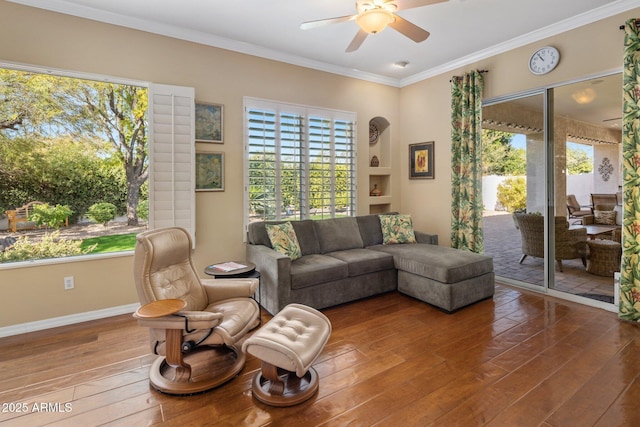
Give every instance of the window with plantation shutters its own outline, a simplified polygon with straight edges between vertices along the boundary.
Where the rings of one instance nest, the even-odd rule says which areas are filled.
[[[245,97],[245,224],[259,220],[312,219],[354,215],[356,203],[355,139],[355,113],[301,106]]]
[[[195,155],[195,111],[194,88],[151,84],[148,91],[149,103],[149,159],[150,163],[149,190],[150,203],[149,210],[149,229],[173,226],[179,226],[189,230],[195,246],[195,173],[194,169]]]

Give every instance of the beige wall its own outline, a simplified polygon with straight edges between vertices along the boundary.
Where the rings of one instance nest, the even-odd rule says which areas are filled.
[[[449,184],[451,179],[450,144],[450,78],[473,69],[489,70],[484,75],[484,100],[555,85],[577,79],[622,69],[624,32],[618,28],[628,19],[640,16],[640,8],[626,13],[537,42],[533,44],[491,57],[457,70],[402,88],[400,105],[402,133],[400,151],[400,158],[408,159],[408,144],[435,140],[435,180],[411,180],[404,178],[401,183],[401,210],[412,215],[417,228],[438,234],[440,245],[450,245],[450,225],[451,197]],[[528,60],[534,50],[545,45],[553,45],[561,51],[561,61],[554,71],[544,76],[534,76],[528,70]],[[400,177],[408,177],[408,161],[401,161]]]
[[[548,40],[562,51],[563,57],[558,69],[546,77],[530,77],[526,65],[533,46],[506,53],[449,73],[400,89],[307,69],[205,46],[17,5],[0,0],[0,60],[151,82],[195,87],[197,100],[225,104],[224,145],[198,145],[198,149],[226,152],[226,191],[221,193],[197,193],[197,245],[194,258],[200,270],[213,261],[243,258],[242,203],[242,97],[249,96],[357,112],[358,118],[358,212],[367,213],[368,120],[376,116],[385,117],[391,124],[394,209],[413,214],[417,228],[439,234],[441,244],[448,245],[450,237],[450,179],[449,76],[477,67],[487,69],[485,95],[491,97],[528,89],[621,67],[623,33],[618,28],[626,18],[618,17]],[[137,302],[132,275],[132,257],[127,257],[0,270],[0,285],[3,296],[3,309],[0,313],[0,328],[40,320],[129,304]],[[408,180],[408,144],[435,140],[435,180]],[[63,276],[75,276],[76,289],[63,291]],[[639,15],[639,10],[624,16]]]
[[[242,110],[243,96],[248,96],[356,112],[358,119],[358,152],[363,153],[358,160],[359,199],[358,210],[367,213],[368,120],[376,116],[384,117],[393,124],[398,122],[399,90],[392,87],[339,76],[205,46],[17,5],[0,0],[0,61],[13,62],[151,82],[195,87],[197,100],[224,104],[224,144],[198,144],[197,150],[224,151],[226,166],[226,188],[224,192],[209,193],[203,192],[196,195],[197,213],[195,262],[201,272],[206,265],[216,261],[244,258],[243,231],[243,155]],[[132,256],[113,259],[0,270],[0,285],[3,295],[3,308],[0,312],[0,327],[19,324],[137,302],[132,276]],[[75,290],[63,291],[63,276],[75,276]],[[399,131],[391,139],[393,145],[399,145]],[[396,180],[394,193],[399,194],[399,184]]]

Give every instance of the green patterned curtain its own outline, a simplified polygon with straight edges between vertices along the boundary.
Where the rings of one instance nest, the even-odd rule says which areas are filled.
[[[625,23],[623,91],[623,233],[622,241],[623,245],[620,291],[619,318],[626,320],[640,323],[640,35],[640,29],[636,25],[636,20],[632,19]]]
[[[451,81],[452,91],[451,109],[452,109],[452,219],[451,244],[453,248],[464,249],[479,253],[484,251],[483,229],[482,224],[483,205],[482,198],[481,131],[483,79],[480,71],[473,71],[460,77],[453,77]]]

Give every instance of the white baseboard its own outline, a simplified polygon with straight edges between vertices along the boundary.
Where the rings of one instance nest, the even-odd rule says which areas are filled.
[[[43,320],[14,325],[0,328],[0,338],[15,335],[68,325],[93,320],[105,318],[135,312],[141,304],[136,303],[114,307],[87,312],[52,318]]]

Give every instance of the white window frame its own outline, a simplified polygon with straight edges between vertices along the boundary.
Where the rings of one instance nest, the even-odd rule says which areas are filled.
[[[259,110],[272,112],[276,115],[275,126],[276,140],[281,130],[279,117],[283,114],[297,115],[301,120],[301,145],[300,155],[304,158],[300,161],[302,165],[301,188],[301,203],[300,218],[305,219],[311,216],[309,201],[310,178],[310,164],[308,160],[313,156],[310,144],[310,125],[316,122],[310,118],[330,121],[330,148],[329,159],[331,166],[331,216],[335,216],[335,176],[336,154],[335,143],[336,139],[335,130],[335,123],[339,121],[350,122],[352,126],[350,140],[351,157],[350,170],[352,175],[350,191],[351,195],[349,209],[351,215],[355,215],[357,203],[357,172],[356,168],[357,162],[356,140],[357,114],[352,112],[314,107],[249,97],[244,97],[244,188],[244,227],[246,232],[250,220],[249,215],[250,210],[249,173],[250,150],[249,119],[251,110]],[[276,156],[274,168],[278,174],[280,163],[280,143],[275,143]],[[276,190],[275,198],[277,206],[281,206],[280,193]],[[276,210],[276,219],[280,218],[281,212]],[[275,184],[277,189],[279,184]]]
[[[0,68],[4,68],[35,73],[143,87],[148,88],[149,164],[149,215],[148,230],[172,225],[186,228],[191,234],[195,248],[195,219],[195,88],[167,85],[163,85],[102,75],[35,66],[26,64],[0,61]],[[0,263],[0,270],[83,261],[90,261],[132,255],[132,251],[127,251],[101,254],[41,259],[7,263]],[[156,144],[163,142],[167,147],[167,138],[170,142],[173,161],[169,167],[171,171],[171,182],[167,185],[160,184],[161,172],[156,168],[155,159],[163,157],[156,149]],[[155,109],[152,101],[152,96],[171,97],[171,114],[163,116],[162,107],[157,104]],[[169,210],[158,201],[172,199],[173,205]],[[179,162],[175,162],[175,152],[181,153]]]

